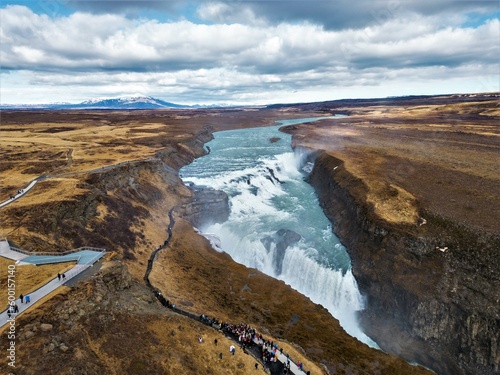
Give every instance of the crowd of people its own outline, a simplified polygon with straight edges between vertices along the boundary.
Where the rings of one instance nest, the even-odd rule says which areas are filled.
[[[216,318],[203,314],[198,316],[199,321],[220,331],[227,337],[231,338],[238,343],[241,349],[244,353],[252,352],[256,357],[261,359],[263,366],[270,368],[282,367],[282,374],[293,374],[290,367],[292,361],[288,354],[283,353],[283,348],[279,348],[277,344],[270,340],[265,338],[253,328],[244,323],[236,324],[228,323]],[[160,291],[155,291],[155,296],[163,306],[180,311],[179,309],[162,295]],[[232,344],[230,347],[230,354],[235,355],[236,348]],[[286,361],[281,365],[279,358],[280,354],[286,357]],[[303,363],[296,363],[297,368],[303,371]],[[185,312],[187,316],[192,316],[192,313]],[[213,344],[218,345],[217,339],[215,339]],[[202,337],[197,340],[202,344]],[[310,375],[309,370],[305,374]],[[256,364],[256,369],[258,368],[258,364]],[[222,360],[222,352],[220,356]],[[276,373],[276,371],[271,372]]]
[[[291,360],[288,354],[283,354],[283,348],[279,348],[277,343],[265,338],[253,328],[243,323],[237,324],[225,323],[216,318],[211,318],[204,314],[200,315],[200,321],[222,331],[225,336],[229,337],[238,342],[242,351],[246,354],[250,350],[262,360],[263,366],[270,367],[278,363],[280,354],[286,357],[286,361],[283,365],[283,374],[292,374],[291,367]],[[297,368],[303,370],[303,363],[296,363]],[[234,345],[231,351],[234,356]],[[310,375],[309,370],[305,374]]]
[[[273,341],[267,340],[253,328],[243,323],[237,325],[224,322],[216,318],[212,318],[202,313],[199,317],[199,321],[220,331],[227,337],[229,337],[238,342],[243,352],[247,354],[250,349],[255,356],[261,359],[264,367],[268,367],[272,374],[277,374],[276,367],[282,369],[281,373],[286,375],[293,374],[291,367],[291,360],[288,354],[286,354],[286,360],[284,364],[279,359],[280,354],[283,355],[283,349],[278,347]],[[162,305],[184,315],[194,318],[196,317],[191,313],[178,308],[163,296],[162,293],[151,285],[148,280],[147,273],[145,277],[147,283],[153,290],[155,296]],[[304,374],[303,363],[296,363],[297,368]],[[158,246],[155,252],[168,245],[169,240],[165,240],[163,246]],[[230,352],[234,357],[236,349],[233,344],[230,347]],[[198,340],[200,344],[204,341],[200,336]],[[219,358],[223,359],[223,354],[219,353]],[[217,339],[215,339],[213,344],[218,345]],[[255,369],[258,370],[258,363],[255,363]],[[148,261],[152,265],[153,258]],[[310,371],[306,371],[305,374],[310,375]],[[169,227],[169,232],[171,231],[171,227]]]

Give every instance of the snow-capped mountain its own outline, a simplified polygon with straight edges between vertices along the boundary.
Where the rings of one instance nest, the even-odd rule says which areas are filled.
[[[83,107],[92,108],[115,109],[143,109],[166,108],[184,108],[189,106],[185,106],[168,102],[148,96],[126,96],[122,97],[109,99],[96,98],[85,101],[76,106],[79,108],[85,108]]]
[[[177,104],[164,101],[163,100],[147,96],[135,95],[130,96],[125,96],[117,98],[98,98],[90,99],[78,104],[62,103],[38,104],[29,105],[25,104],[0,105],[0,109],[149,109],[172,108],[190,108],[191,106]]]

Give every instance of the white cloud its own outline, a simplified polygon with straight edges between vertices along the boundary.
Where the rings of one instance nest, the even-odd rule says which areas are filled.
[[[19,98],[16,89],[32,96],[40,92],[65,93],[71,97],[55,99],[77,101],[82,97],[142,92],[179,102],[228,102],[251,98],[255,101],[282,101],[278,95],[295,99],[297,90],[315,98],[321,93],[324,100],[339,92],[347,92],[348,87],[356,87],[360,96],[375,91],[377,96],[396,95],[389,88],[404,84],[419,90],[422,85],[415,83],[415,77],[432,84],[428,92],[447,86],[445,80],[463,79],[463,92],[472,87],[474,76],[491,77],[498,73],[497,57],[500,53],[499,40],[500,20],[493,19],[477,27],[440,26],[433,17],[412,14],[405,18],[388,18],[383,22],[356,29],[332,30],[310,23],[249,24],[237,23],[196,24],[186,20],[166,22],[144,19],[131,19],[121,15],[80,13],[55,18],[36,14],[26,7],[9,6],[0,10],[2,22],[0,26],[2,66],[13,74],[2,76],[2,102],[13,102]],[[214,17],[234,9],[225,3],[207,3],[199,11],[200,15]],[[39,88],[30,93],[29,88]]]
[[[346,0],[324,1],[290,0],[263,1],[257,0],[249,0],[237,1],[229,0],[211,1],[197,0],[201,4],[198,15],[207,20],[218,23],[225,23],[266,24],[307,22],[319,25],[330,30],[357,29],[372,26],[382,25],[392,20],[414,16],[423,16],[427,18],[433,18],[436,23],[442,25],[456,25],[469,18],[471,14],[488,14],[499,11],[498,1],[492,0],[387,0]]]
[[[202,2],[198,8],[197,15],[202,19],[211,21],[215,23],[228,24],[232,24],[237,23],[263,27],[266,22],[262,18],[257,16],[252,9],[246,4],[240,3],[235,6],[235,4],[220,2],[212,2],[204,3]]]

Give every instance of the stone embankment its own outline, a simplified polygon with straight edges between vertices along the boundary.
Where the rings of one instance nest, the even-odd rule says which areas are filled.
[[[335,231],[347,247],[352,259],[354,273],[363,294],[367,296],[367,306],[361,317],[365,331],[386,351],[427,366],[440,374],[491,374],[500,372],[500,314],[498,309],[499,297],[498,252],[500,241],[498,235],[472,230],[448,218],[442,218],[420,207],[419,213],[426,225],[395,225],[380,219],[375,213],[372,205],[366,202],[367,186],[347,171],[342,161],[324,152],[319,152],[310,177],[310,182],[315,188],[324,211],[331,220]]]

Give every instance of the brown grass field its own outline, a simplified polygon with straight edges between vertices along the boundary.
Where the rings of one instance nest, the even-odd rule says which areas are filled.
[[[418,218],[417,201],[446,217],[451,217],[472,226],[496,231],[500,229],[495,218],[500,217],[498,192],[500,156],[500,109],[497,99],[478,103],[466,103],[407,106],[368,106],[361,108],[337,108],[340,113],[350,113],[349,117],[333,120],[325,120],[312,124],[293,127],[296,134],[296,144],[315,149],[322,149],[344,160],[347,170],[367,184],[369,190],[367,201],[373,204],[378,215],[383,219],[393,223],[416,223]]]

